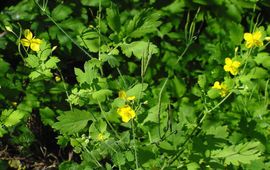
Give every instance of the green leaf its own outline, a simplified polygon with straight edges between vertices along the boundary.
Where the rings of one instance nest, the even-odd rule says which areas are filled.
[[[187,165],[187,170],[190,170],[201,169],[199,164],[195,162],[193,162],[188,164]]]
[[[144,93],[142,92],[145,91],[147,89],[148,85],[149,84],[143,83],[144,84],[140,83],[138,84],[137,84],[133,87],[130,89],[126,91],[126,95],[129,96],[135,96],[135,99],[139,99],[138,98],[143,96]]]
[[[28,65],[32,68],[35,68],[39,66],[39,59],[36,55],[30,54],[29,54],[27,58],[25,60]]]
[[[4,136],[4,134],[8,133],[7,132],[1,125],[0,128],[0,138]]]
[[[207,93],[208,97],[212,99],[214,99],[220,96],[220,91],[217,89],[211,88]]]
[[[60,24],[61,27],[65,29],[70,30],[69,34],[73,35],[75,36],[80,34],[84,31],[85,31],[87,27],[86,27],[82,21],[82,18],[70,18],[63,20]]]
[[[121,98],[117,98],[113,100],[115,101],[112,102],[112,106],[115,108],[121,107],[125,105],[125,100]]]
[[[160,115],[161,119],[165,116],[163,115],[167,115],[163,113],[165,113],[165,107],[166,105],[161,103],[161,104],[160,108],[159,107],[158,105],[153,106],[153,107],[148,110],[147,115],[143,122],[143,124],[148,123],[146,122],[151,122],[158,123],[159,119],[158,121],[158,110],[159,108],[160,110]]]
[[[87,76],[82,70],[78,68],[74,68],[74,70],[76,77],[77,81],[81,84],[84,84],[82,83],[87,82]]]
[[[81,165],[80,165],[77,163],[69,161],[66,161],[62,162],[59,166],[59,170],[77,170],[82,168]]]
[[[258,147],[260,144],[261,143],[257,142],[252,141],[252,142],[243,143],[236,145],[228,146],[220,150],[218,150],[212,151],[211,156],[212,158],[225,159],[225,164],[231,164],[237,166],[244,164],[249,164],[254,160],[260,159],[260,154],[261,156],[260,150],[259,152]]]
[[[70,7],[62,4],[59,5],[55,8],[53,10],[51,16],[52,14],[52,18],[53,18],[57,21],[63,20],[67,18],[73,11]]]
[[[249,75],[251,79],[263,79],[269,77],[269,75],[267,71],[267,70],[264,69],[260,67],[255,67],[251,69],[248,75],[248,77]]]
[[[93,31],[86,31],[88,32],[84,32],[79,39],[80,43],[80,45],[85,47],[91,52],[98,52],[99,50],[99,34],[97,32]]]
[[[201,5],[208,5],[208,4],[207,0],[193,0],[194,3],[197,3]]]
[[[0,75],[1,77],[8,71],[9,67],[10,64],[6,62],[1,58],[0,59]]]
[[[117,60],[114,56],[106,54],[102,54],[101,53],[100,58],[103,62],[106,62],[107,61],[112,68],[118,67],[120,65],[119,60]]]
[[[153,122],[158,123],[158,105],[157,105],[153,107],[148,110],[148,113],[146,118],[144,119],[143,124],[147,122]]]
[[[122,43],[121,48],[123,52],[127,57],[131,57],[132,54],[138,58],[139,59],[140,59],[144,56],[147,56],[151,54],[151,55],[156,54],[159,52],[158,47],[150,42],[140,41],[135,41],[129,44],[123,44]]]
[[[112,95],[112,91],[108,89],[102,89],[100,90],[99,90],[95,92],[93,92],[92,96],[94,100],[98,100],[96,101],[101,102],[107,101],[106,100],[107,97]]]
[[[87,111],[80,110],[76,109],[72,110],[74,111],[67,111],[63,114],[57,117],[57,118],[59,122],[56,122],[53,126],[54,129],[58,130],[63,134],[71,134],[80,132],[84,128],[86,127],[87,123],[89,120],[93,120],[93,116]]]
[[[147,147],[143,148],[138,148],[138,161],[142,164],[143,164],[147,162],[150,160],[155,158],[155,156],[153,152],[154,151],[149,148],[150,147],[145,148]]]
[[[44,71],[43,69],[42,75],[43,75],[47,78],[51,78],[53,76],[51,70],[49,69],[45,69]]]
[[[201,88],[204,89],[206,85],[206,79],[207,81],[206,76],[204,73],[203,75],[199,75],[198,78],[198,83]]]
[[[8,127],[14,126],[14,125],[18,124],[21,120],[26,114],[26,112],[18,110],[12,111],[14,110],[4,110],[2,113],[1,118],[3,122],[4,125]]]
[[[81,0],[81,3],[86,6],[91,6],[98,7],[99,6],[99,2],[100,2],[102,6],[107,6],[111,4],[111,1],[109,0]]]
[[[118,151],[115,155],[114,153],[113,160],[114,164],[120,166],[120,165],[124,165],[125,163],[125,157],[123,153],[119,152]]]
[[[106,18],[108,22],[109,27],[113,30],[113,31],[118,32],[120,31],[121,25],[120,19],[119,12],[116,5],[112,4],[111,7],[106,9],[106,14],[107,14]]]
[[[186,90],[186,87],[184,82],[182,82],[184,81],[180,79],[175,76],[174,77],[172,80],[172,85],[175,92],[175,94],[177,97],[181,97],[185,94]]]
[[[51,55],[52,51],[50,47],[50,44],[49,44],[44,41],[43,40],[40,46],[40,52],[39,50],[37,55],[38,57],[41,61],[46,61],[49,56]]]
[[[81,69],[77,68],[74,69],[77,80],[80,84],[80,85],[84,83],[88,83],[90,85],[92,84],[93,80],[99,77],[98,70],[96,69],[100,68],[102,62],[96,59],[92,59],[86,62],[85,61],[84,68],[85,72],[84,73]]]
[[[209,135],[213,135],[217,138],[223,138],[223,139],[227,138],[228,134],[227,129],[228,131],[228,127],[226,126],[211,126],[211,127],[206,129],[206,134]]]
[[[229,32],[229,36],[233,45],[240,45],[243,39],[244,31],[243,26],[240,24],[233,22],[231,22]]]
[[[270,69],[270,58],[269,53],[263,52],[259,53],[255,58],[255,62],[259,65],[261,64],[263,67],[268,69],[269,71]]]
[[[48,108],[50,107],[44,107],[46,108],[41,108],[40,110],[40,114],[41,120],[44,125],[48,125],[52,126],[54,124],[55,120],[55,114],[52,109]]]
[[[160,17],[160,14],[156,12],[152,12],[151,10],[145,10],[140,13],[134,16],[134,18],[128,22],[128,24],[124,27],[126,28],[125,33],[129,36],[135,38],[137,38],[143,36],[148,33],[151,33],[156,32],[158,27],[161,23],[162,22],[158,21]]]
[[[126,159],[130,162],[133,161],[134,161],[134,154],[130,151],[126,151],[125,154]]]
[[[174,148],[173,145],[166,141],[163,141],[159,143],[159,147],[162,149],[169,151],[171,151],[176,150],[175,146]]]
[[[46,60],[45,66],[46,68],[51,69],[56,69],[57,68],[57,64],[60,60],[56,57],[51,57],[47,62]]]
[[[36,71],[34,71],[29,74],[29,78],[33,80],[39,77],[40,76],[42,75],[38,72]]]

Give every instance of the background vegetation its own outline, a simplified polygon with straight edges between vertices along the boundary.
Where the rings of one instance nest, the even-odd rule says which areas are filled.
[[[269,84],[270,61],[268,44],[270,39],[269,14],[270,4],[268,0],[171,0],[167,1],[155,0],[144,1],[134,0],[79,0],[75,1],[55,0],[14,0],[5,2],[1,5],[0,22],[0,144],[0,169],[89,169],[248,169],[270,169],[269,156],[270,149]]]

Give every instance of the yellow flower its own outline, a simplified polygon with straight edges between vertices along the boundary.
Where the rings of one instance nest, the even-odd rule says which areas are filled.
[[[229,58],[226,58],[225,61],[224,69],[226,72],[230,72],[232,75],[236,75],[238,72],[238,68],[240,67],[241,63],[238,61],[233,61]]]
[[[129,120],[134,118],[136,114],[135,115],[135,111],[128,105],[126,105],[117,109],[117,113],[121,116],[123,122],[125,122],[125,123],[129,121]]]
[[[122,99],[130,101],[135,100],[135,96],[127,96],[125,91],[121,90],[121,92],[120,90],[118,94],[119,98],[123,98]]]
[[[251,48],[255,46],[255,47],[259,47],[263,46],[262,33],[259,31],[256,32],[252,34],[250,33],[245,33],[244,36],[245,41],[246,39],[246,44],[245,44],[247,48]]]
[[[33,36],[32,32],[28,29],[27,28],[24,32],[24,37],[26,38],[21,39],[21,44],[26,47],[30,47],[33,51],[37,51],[36,52],[40,50],[40,45],[42,41],[40,39],[33,37]]]
[[[222,83],[220,85],[220,82],[216,81],[213,86],[212,88],[220,90],[220,93],[221,97],[225,97],[226,96],[228,92],[228,88],[227,88],[226,84]]]
[[[98,140],[100,141],[104,141],[105,138],[103,134],[101,133],[99,133],[97,137]]]

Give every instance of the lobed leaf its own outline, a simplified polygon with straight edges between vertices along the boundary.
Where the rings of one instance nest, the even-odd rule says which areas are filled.
[[[67,111],[63,114],[57,117],[58,121],[59,122],[54,123],[52,127],[57,130],[58,130],[63,134],[72,134],[77,133],[84,129],[86,126],[89,120],[93,120],[93,116],[87,111],[80,110],[76,109],[72,110],[74,111]]]
[[[227,164],[231,164],[237,166],[241,165],[242,164],[249,164],[254,160],[260,159],[260,156],[261,154],[258,148],[258,147],[260,144],[261,143],[257,142],[251,141],[253,142],[242,143],[237,145],[227,146],[225,148],[213,151],[212,152],[211,156],[212,158],[225,159],[225,163]]]

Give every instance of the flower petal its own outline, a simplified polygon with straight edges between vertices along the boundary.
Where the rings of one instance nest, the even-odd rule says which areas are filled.
[[[20,40],[22,41],[20,41],[23,46],[28,47],[30,46],[30,41],[24,38],[22,39]]]
[[[39,39],[32,39],[30,46],[30,48],[34,51],[39,51],[40,49],[40,45],[42,41]]]
[[[126,98],[126,94],[125,91],[122,90],[118,92],[119,99],[120,98],[125,99]]]
[[[260,40],[256,42],[256,46],[261,47],[263,46],[263,41]]]
[[[221,89],[220,83],[217,81],[216,81],[213,86],[212,88],[219,89]]]
[[[128,105],[126,105],[117,109],[117,113],[121,116],[123,122],[127,123],[130,119],[134,118],[136,114],[134,110]]]
[[[234,61],[232,64],[232,66],[236,68],[240,67],[241,63],[238,61]]]
[[[225,64],[230,66],[232,64],[232,60],[229,58],[225,58]]]
[[[254,43],[250,42],[247,41],[245,45],[247,49],[248,48],[250,48],[254,45],[252,44]]]
[[[231,67],[227,65],[225,65],[224,68],[225,71],[228,72],[230,71]]]
[[[244,39],[247,41],[252,41],[253,39],[253,37],[251,33],[245,33],[244,35]]]
[[[27,29],[25,30],[24,31],[24,35],[26,39],[30,40],[34,37],[33,36],[32,32],[28,29]]]
[[[253,33],[253,39],[260,40],[262,36],[262,33],[260,31],[256,31],[258,32]]]
[[[132,120],[135,116],[136,115],[134,109],[133,111],[132,107],[129,113],[130,113],[130,117]]]
[[[125,98],[129,101],[131,101],[135,100],[136,97],[134,96],[130,96],[128,97]]]
[[[127,123],[130,119],[128,116],[124,115],[122,117],[122,121],[125,123]]]

